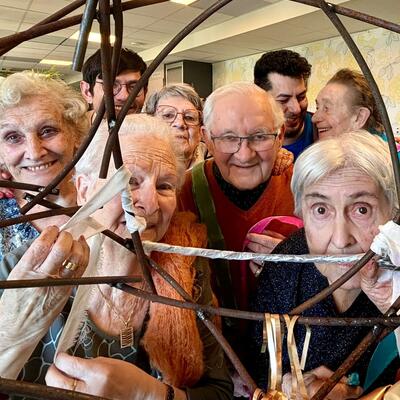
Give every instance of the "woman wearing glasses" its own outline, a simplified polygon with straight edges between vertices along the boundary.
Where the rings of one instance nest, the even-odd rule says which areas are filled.
[[[207,151],[204,143],[200,141],[201,137],[202,115],[203,104],[199,96],[191,86],[184,84],[170,85],[163,88],[159,91],[152,94],[146,102],[145,112],[151,115],[155,115],[169,124],[176,129],[176,143],[183,151],[186,162],[187,169],[191,168],[196,164],[204,160]]]

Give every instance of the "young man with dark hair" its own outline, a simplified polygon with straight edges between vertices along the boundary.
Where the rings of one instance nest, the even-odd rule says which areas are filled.
[[[283,146],[294,154],[295,159],[307,147],[314,142],[315,134],[311,118],[312,114],[307,111],[308,104],[307,95],[307,85],[311,72],[311,66],[306,59],[295,52],[284,49],[265,53],[255,64],[254,73],[254,83],[263,89],[271,93],[274,98],[281,106],[285,116],[285,135]]]
[[[121,51],[120,61],[113,87],[114,99],[116,112],[118,113],[136,84],[148,66],[139,55],[131,50],[124,48]],[[81,93],[88,103],[91,109],[95,112],[98,110],[104,93],[103,88],[103,82],[101,74],[101,53],[98,49],[94,54],[87,59],[82,70],[83,78],[80,84]],[[139,113],[142,109],[147,91],[147,81],[145,87],[140,91],[130,109],[128,113]]]

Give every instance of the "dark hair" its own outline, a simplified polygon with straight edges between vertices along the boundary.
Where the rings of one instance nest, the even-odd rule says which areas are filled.
[[[311,74],[311,64],[308,63],[307,59],[301,56],[297,53],[293,51],[284,49],[265,53],[261,57],[256,63],[254,69],[254,83],[263,89],[267,91],[271,90],[272,86],[267,75],[274,72],[284,76],[287,76],[295,78],[303,78],[306,84]]]
[[[337,71],[331,79],[326,84],[335,83],[341,84],[350,89],[351,95],[352,107],[356,108],[361,107],[365,107],[370,111],[370,115],[363,128],[373,133],[384,131],[382,120],[377,108],[372,92],[365,77],[360,72],[346,68]]]
[[[147,65],[139,55],[135,52],[126,48],[122,48],[120,57],[119,66],[116,75],[117,75],[124,71],[129,70],[133,71],[138,72],[142,75],[146,69]],[[99,48],[93,55],[88,58],[84,64],[82,69],[83,81],[89,83],[90,87],[90,91],[93,92],[93,88],[95,84],[97,77],[101,78],[101,51]],[[148,83],[147,81],[144,88],[147,89]]]

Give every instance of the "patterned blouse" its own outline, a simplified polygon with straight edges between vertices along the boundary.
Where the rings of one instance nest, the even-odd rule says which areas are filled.
[[[0,262],[5,254],[12,251],[28,241],[37,237],[39,233],[33,225],[28,222],[9,226],[4,228],[0,228]],[[4,221],[4,220],[21,216],[20,209],[15,198],[11,199],[0,199],[0,220]]]

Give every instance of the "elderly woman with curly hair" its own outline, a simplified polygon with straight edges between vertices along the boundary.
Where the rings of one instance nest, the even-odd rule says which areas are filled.
[[[88,129],[85,102],[78,92],[71,88],[63,81],[30,71],[26,71],[10,75],[0,83],[0,157],[1,169],[8,171],[12,180],[42,186],[48,185],[72,159],[74,153]],[[51,225],[61,226],[68,218],[62,215],[28,222],[0,229],[0,259],[8,252],[16,248],[26,241],[37,237],[44,227]],[[21,190],[15,190],[15,198],[3,197],[0,201],[0,219],[19,217],[21,209],[27,202]],[[58,196],[50,195],[45,198],[63,207],[76,206],[76,191],[70,175],[59,186]],[[31,213],[48,210],[40,204],[31,209]]]

